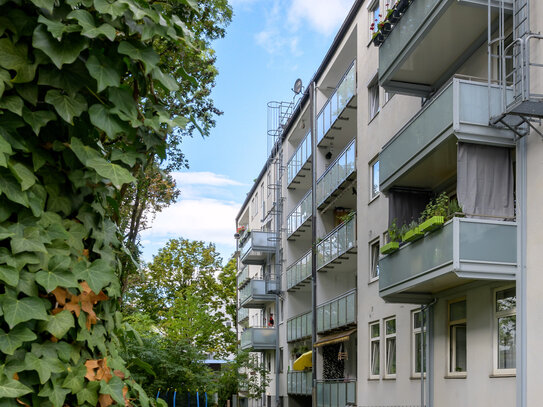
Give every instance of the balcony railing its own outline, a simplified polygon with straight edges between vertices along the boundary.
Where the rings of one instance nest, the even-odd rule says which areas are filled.
[[[335,91],[330,97],[318,115],[316,120],[317,134],[317,144],[321,144],[320,143],[339,117],[341,117],[343,112],[356,94],[356,61],[353,61],[351,65],[339,83]]]
[[[298,371],[289,371],[287,374],[287,393],[294,395],[312,395],[312,372]]]
[[[447,85],[384,146],[379,158],[380,166],[379,174],[381,190],[386,190],[398,183],[400,178],[405,176],[416,164],[423,162],[424,158],[441,147],[446,148],[445,141],[454,135],[459,141],[474,142],[496,145],[508,146],[512,145],[514,138],[513,132],[489,126],[490,117],[499,113],[500,105],[500,89],[496,86],[491,87],[490,96],[493,103],[489,111],[488,99],[489,95],[489,89],[486,83],[454,77]],[[444,162],[438,162],[442,169],[448,164]],[[410,184],[404,180],[400,184],[404,186]],[[452,171],[457,167],[454,159],[453,166]],[[438,175],[427,174],[428,178]]]
[[[237,286],[240,287],[244,285],[245,283],[249,281],[249,268],[248,266],[244,266],[240,272],[237,277]]]
[[[312,312],[308,312],[289,319],[287,322],[287,342],[292,342],[312,336]]]
[[[269,282],[262,280],[257,280],[253,279],[239,291],[239,299],[241,307],[250,308],[261,308],[267,303],[275,300],[275,295],[271,293],[269,289],[270,287]]]
[[[247,237],[240,249],[240,259],[243,264],[256,264],[260,265],[266,263],[267,254],[275,251],[278,239],[277,232],[257,231],[254,230],[249,232]]]
[[[356,214],[352,219],[338,226],[321,241],[317,245],[317,270],[318,270],[328,265],[342,255],[356,247]]]
[[[356,379],[339,379],[337,380],[333,380],[317,381],[316,385],[317,401],[317,407],[344,407],[347,405],[356,405]]]
[[[356,288],[328,302],[317,307],[317,332],[320,333],[356,324],[357,318],[357,313]]]
[[[246,349],[257,351],[264,350],[275,349],[276,345],[276,329],[274,328],[249,327],[241,333],[241,348],[245,350]]]
[[[311,156],[311,132],[308,132],[292,156],[287,165],[287,182],[289,186],[295,178],[308,161]]]
[[[334,197],[341,186],[351,179],[351,175],[355,173],[356,169],[356,139],[354,139],[328,168],[325,173],[321,176],[317,182],[317,196],[316,201],[319,208],[328,202],[329,198]]]
[[[312,260],[311,251],[309,251],[293,264],[286,269],[287,277],[287,291],[299,284],[305,281],[311,277],[312,271]]]
[[[238,311],[238,323],[241,323],[248,319],[249,315],[249,309],[247,308],[239,308]]]
[[[287,219],[287,233],[288,237],[292,236],[311,216],[312,212],[312,191],[310,190],[301,200],[294,210],[290,214]]]
[[[434,297],[434,293],[475,280],[514,280],[516,275],[517,261],[517,227],[515,222],[497,221],[456,217],[442,227],[418,240],[401,247],[398,251],[383,257],[379,261],[379,287],[381,298],[417,303],[424,302]]]

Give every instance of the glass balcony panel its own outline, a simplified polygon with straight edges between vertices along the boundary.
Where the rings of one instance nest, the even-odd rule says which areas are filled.
[[[355,158],[355,140],[353,140],[349,145],[336,159],[327,169],[317,182],[318,195],[317,196],[317,205],[321,205],[350,175],[354,172],[356,167]]]
[[[317,406],[320,407],[328,407],[328,404],[325,405],[324,400],[324,383],[317,383],[316,387],[317,397]]]
[[[328,330],[331,328],[330,313],[330,304],[325,304],[327,305],[323,306],[324,317],[324,330]]]
[[[324,405],[328,407],[330,407],[332,406],[330,397],[331,391],[331,383],[324,383],[323,393],[323,397]]]
[[[339,404],[338,391],[341,392],[340,388],[344,386],[339,386],[334,383],[330,383],[330,398],[331,406],[338,406],[342,404]]]
[[[347,392],[347,398],[346,402],[348,403],[355,404],[356,402],[356,382],[348,382],[347,384],[346,382]]]
[[[311,154],[311,146],[310,142],[312,133],[308,132],[295,151],[292,156],[287,165],[288,179],[288,183],[290,184],[298,174],[302,168],[306,163]]]
[[[348,323],[352,323],[356,322],[356,293],[353,293],[346,297],[346,322]]]
[[[330,305],[330,311],[331,327],[332,329],[337,327],[338,325],[338,303],[336,302],[332,302]]]
[[[338,117],[341,112],[339,111],[338,106],[338,92],[334,92],[330,99],[331,120],[332,123],[334,123]]]
[[[348,221],[348,222],[338,226],[330,234],[317,244],[317,258],[318,260],[317,269],[319,269],[343,254],[352,248],[356,246],[356,215]]]
[[[341,298],[338,302],[338,308],[337,313],[338,311],[338,321],[337,326],[342,326],[346,324],[347,322],[347,299],[345,298]]]

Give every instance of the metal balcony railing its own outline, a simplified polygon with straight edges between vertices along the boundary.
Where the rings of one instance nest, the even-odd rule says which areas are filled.
[[[344,407],[347,405],[356,405],[356,379],[338,379],[336,380],[329,380],[317,381],[316,385],[317,401],[317,407]]]
[[[317,307],[317,332],[324,332],[354,324],[356,324],[357,318],[357,313],[356,288],[328,302]]]
[[[291,342],[306,338],[312,336],[312,312],[310,311],[287,320],[287,342]]]
[[[256,327],[250,327],[241,333],[241,349],[251,349],[257,351],[262,350],[266,350],[275,349],[276,343],[276,328]]]
[[[240,323],[248,319],[249,315],[249,309],[245,308],[239,308],[238,311],[238,323]]]
[[[312,372],[310,371],[307,372],[303,371],[289,371],[287,374],[287,393],[297,395],[311,395],[312,391]]]
[[[317,244],[317,271],[356,246],[356,215],[348,221],[338,226],[333,230]]]
[[[304,138],[290,159],[287,165],[287,182],[289,185],[293,181],[300,171],[308,161],[311,156],[311,132],[309,131]]]
[[[309,219],[312,213],[312,191],[310,190],[301,200],[294,210],[290,213],[287,219],[287,235],[290,236],[302,225]]]
[[[286,271],[287,275],[287,291],[300,283],[311,277],[312,269],[312,261],[311,250],[306,253],[302,257],[289,267],[288,267]]]
[[[246,267],[243,267],[237,277],[237,286],[240,287],[249,281],[249,277],[248,272],[249,274],[249,270],[248,266],[244,266]]]

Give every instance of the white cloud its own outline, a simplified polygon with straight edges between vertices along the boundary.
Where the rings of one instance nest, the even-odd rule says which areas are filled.
[[[293,0],[287,13],[289,23],[298,28],[305,19],[315,31],[325,35],[329,35],[333,33],[338,26],[345,18],[349,9],[353,5],[353,0]]]
[[[228,186],[241,186],[245,184],[243,184],[237,181],[231,179],[221,174],[216,174],[212,172],[174,172],[172,175],[178,185],[201,185],[225,187]]]

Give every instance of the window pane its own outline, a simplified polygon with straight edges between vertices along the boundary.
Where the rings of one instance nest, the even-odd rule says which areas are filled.
[[[466,317],[466,302],[465,300],[463,301],[455,302],[450,304],[450,321],[455,321],[463,319],[467,318]]]
[[[372,197],[375,197],[379,192],[379,161],[377,161],[372,167]]]
[[[510,316],[508,317],[498,318],[498,369],[511,369],[516,367],[516,316]]]
[[[370,326],[371,338],[375,338],[380,336],[379,329],[379,324],[374,324]]]
[[[371,374],[374,375],[379,375],[379,348],[380,346],[379,341],[375,341],[371,343]]]
[[[467,371],[467,354],[466,350],[467,346],[466,335],[466,325],[462,324],[460,325],[456,325],[451,327],[451,372],[463,372]]]
[[[379,262],[378,264],[379,256],[379,242],[377,242],[371,245],[371,278],[374,278],[379,277]]]
[[[396,331],[396,321],[395,319],[392,319],[385,321],[386,333],[386,335],[394,334]]]
[[[414,329],[420,329],[421,327],[421,312],[419,311],[413,314],[413,325]]]
[[[516,290],[515,286],[510,288],[496,292],[496,311],[498,312],[505,311],[514,310],[516,306]]]
[[[389,374],[396,374],[396,338],[388,338],[386,342],[387,356],[387,364],[386,369],[387,367],[386,373]]]
[[[425,361],[421,361],[421,345],[422,337],[421,333],[416,333],[415,336],[415,351],[414,349],[415,357],[415,373],[421,373],[421,366],[424,362]],[[423,357],[425,358],[425,356],[423,353]]]

